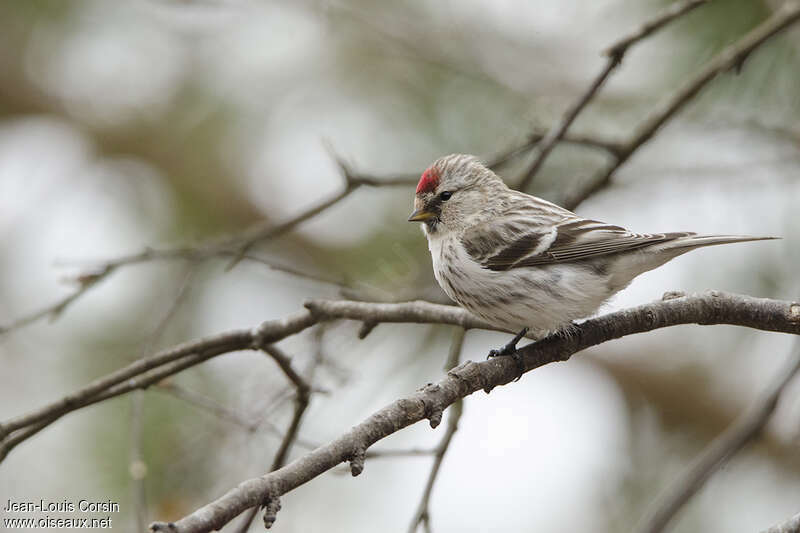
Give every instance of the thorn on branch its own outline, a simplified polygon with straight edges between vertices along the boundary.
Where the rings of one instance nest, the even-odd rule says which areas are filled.
[[[320,308],[319,303],[315,300],[308,300],[303,303],[303,305],[314,317],[318,319],[322,316],[322,312]]]
[[[358,332],[358,338],[362,340],[366,338],[377,326],[379,322],[371,321],[364,321]]]
[[[351,475],[354,477],[356,477],[362,473],[364,469],[365,463],[365,457],[366,451],[363,446],[359,446],[354,452],[350,460],[349,458]]]
[[[629,42],[622,42],[617,45],[610,48],[605,51],[604,54],[608,59],[613,68],[614,68],[620,65],[625,54],[627,50],[631,43]]]
[[[429,420],[430,426],[434,429],[441,423],[443,414],[443,407],[437,402],[429,402],[423,399],[423,402],[425,414],[425,418]],[[427,393],[437,393],[440,389],[440,385],[430,383],[424,387],[423,386],[422,392]]]
[[[82,288],[97,282],[111,272],[112,267],[108,265],[105,265],[95,270],[84,272],[72,277],[65,278],[65,281],[76,283]]]
[[[263,522],[266,529],[270,529],[276,520],[277,514],[281,509],[281,505],[279,497],[270,497],[268,501],[265,503],[264,510]]]
[[[745,63],[750,56],[754,49],[750,49],[743,52],[736,60],[732,67],[732,69],[735,75],[740,75],[744,67]]]
[[[431,413],[428,418],[431,428],[435,429],[441,422],[442,420],[443,413],[441,409],[440,409]]]

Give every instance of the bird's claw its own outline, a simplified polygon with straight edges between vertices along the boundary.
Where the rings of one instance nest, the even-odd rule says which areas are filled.
[[[502,349],[493,349],[488,352],[486,359],[488,359],[487,360],[492,358],[501,356],[506,355],[511,355],[509,354],[503,353]]]
[[[487,355],[487,359],[489,359],[501,356],[510,356],[516,364],[519,371],[518,375],[514,381],[519,381],[525,371],[525,367],[522,355],[517,350],[516,344],[527,334],[529,328],[524,328],[509,342],[498,349],[491,349]]]

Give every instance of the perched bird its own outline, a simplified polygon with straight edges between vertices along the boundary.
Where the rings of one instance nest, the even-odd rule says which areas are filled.
[[[407,220],[421,223],[427,238],[436,280],[450,298],[479,317],[498,327],[521,333],[499,350],[492,350],[488,356],[515,355],[517,342],[531,329],[541,333],[558,331],[570,325],[573,320],[590,316],[610,297],[627,286],[635,277],[695,248],[712,245],[774,238],[730,235],[700,235],[690,232],[639,234],[611,224],[583,218],[550,202],[508,188],[498,176],[472,155],[454,154],[439,158],[423,173],[416,189],[413,212]]]

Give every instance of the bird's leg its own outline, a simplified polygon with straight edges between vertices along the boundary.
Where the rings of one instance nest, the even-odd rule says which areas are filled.
[[[528,328],[525,327],[510,341],[498,349],[491,349],[487,356],[487,359],[502,356],[511,356],[517,365],[519,370],[519,374],[515,381],[518,381],[521,377],[525,370],[523,359],[517,350],[517,345],[522,338],[528,333]]]
[[[499,349],[492,349],[487,356],[487,359],[496,357],[500,356],[513,355],[517,352],[517,345],[522,338],[526,335],[528,331],[528,327],[525,327],[510,341],[504,345]]]

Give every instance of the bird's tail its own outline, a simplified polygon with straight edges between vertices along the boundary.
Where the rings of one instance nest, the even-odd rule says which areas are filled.
[[[675,239],[666,242],[662,245],[664,250],[673,250],[680,253],[696,248],[721,244],[752,241],[780,239],[780,237],[768,236],[727,235],[699,235],[691,233],[684,233],[682,234],[675,234]]]
[[[775,239],[780,237],[762,236],[730,235],[700,235],[689,232],[677,232],[673,233],[661,234],[666,240],[654,244],[646,248],[646,252],[638,254],[624,254],[617,265],[616,272],[609,283],[618,290],[627,286],[633,278],[644,272],[657,268],[672,259],[697,248],[720,244]]]

